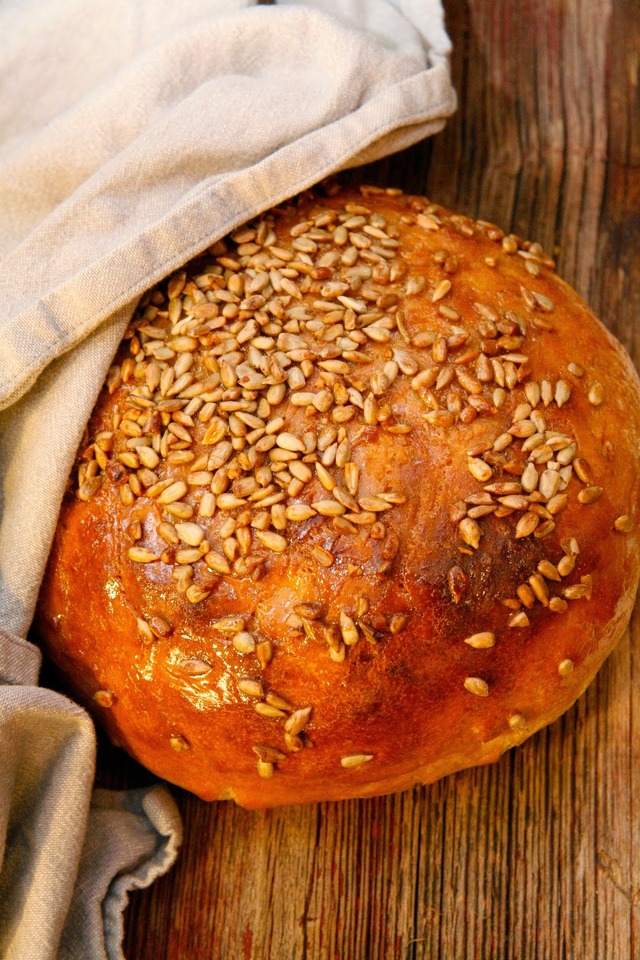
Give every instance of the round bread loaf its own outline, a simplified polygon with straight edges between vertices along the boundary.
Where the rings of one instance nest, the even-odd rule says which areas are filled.
[[[567,710],[589,683],[628,623],[640,571],[638,528],[640,396],[638,379],[625,352],[563,281],[539,246],[395,189],[365,188],[309,193],[240,228],[143,297],[98,401],[64,503],[39,606],[39,631],[48,654],[65,673],[74,693],[117,742],[153,772],[207,799],[227,798],[251,807],[378,795],[495,759]]]

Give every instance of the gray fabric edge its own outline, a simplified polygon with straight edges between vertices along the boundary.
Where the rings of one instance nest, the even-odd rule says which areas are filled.
[[[37,686],[42,657],[40,650],[35,645],[16,635],[0,628],[0,684],[7,684],[27,686]]]
[[[126,960],[122,948],[125,930],[125,910],[129,902],[129,895],[132,891],[145,889],[171,868],[176,861],[183,837],[182,822],[175,802],[166,786],[159,784],[142,791],[131,791],[127,805],[130,809],[130,800],[140,804],[140,815],[144,816],[158,837],[155,853],[133,869],[113,879],[103,905],[105,940],[108,960]]]

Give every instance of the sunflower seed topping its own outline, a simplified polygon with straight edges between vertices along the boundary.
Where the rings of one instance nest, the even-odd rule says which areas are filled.
[[[487,649],[495,645],[495,634],[487,631],[474,634],[466,638],[464,642],[475,649]]]
[[[464,686],[467,691],[479,697],[487,697],[489,694],[489,687],[486,681],[477,677],[467,677],[464,681]]]
[[[257,763],[257,772],[262,779],[270,779],[274,776],[275,766],[274,762],[259,759]]]
[[[457,527],[442,593],[461,612],[483,563],[497,562],[500,544],[529,562],[502,602],[509,627],[524,628],[593,594],[591,573],[569,584],[580,551],[571,530],[575,502],[603,511],[610,500],[600,460],[567,426],[574,403],[603,404],[604,387],[575,362],[533,381],[531,371],[549,330],[559,334],[546,273],[554,264],[539,247],[487,224],[452,215],[427,202],[389,191],[405,209],[393,223],[358,202],[342,203],[332,195],[303,201],[304,220],[290,203],[239,228],[143,297],[107,381],[111,412],[78,460],[75,488],[80,510],[91,500],[110,496],[127,511],[125,550],[133,564],[158,563],[146,575],[166,579],[179,603],[198,605],[238,670],[234,683],[239,707],[282,737],[291,754],[311,745],[306,732],[313,706],[299,707],[269,689],[280,641],[264,637],[257,613],[214,619],[218,605],[234,594],[235,579],[255,581],[286,568],[293,583],[293,560],[333,585],[346,570],[358,585],[352,608],[319,607],[312,599],[290,604],[282,635],[287,643],[314,641],[344,670],[390,645],[411,644],[414,619],[401,594],[381,608],[365,599],[359,578],[379,589],[401,556],[404,527],[396,522],[412,490],[386,489],[367,474],[367,450],[377,437],[397,445],[398,464],[406,461],[405,437],[411,433],[469,436],[461,464],[464,486],[452,492],[451,522]],[[469,296],[468,272],[456,240],[468,235],[496,245],[480,262],[497,280],[501,262],[520,275],[519,304],[481,303]],[[403,233],[409,223],[423,230],[431,251],[418,275],[410,275],[403,249]],[[137,619],[141,643],[159,648],[174,628],[149,615]],[[259,776],[270,779],[286,755],[274,746],[254,745]],[[185,679],[204,677],[213,666],[197,657],[176,662]],[[473,651],[490,650],[497,633],[486,630],[462,638]],[[467,676],[464,689],[481,698],[489,695],[487,680]],[[346,770],[368,763],[372,753],[343,754],[340,763]],[[607,521],[620,534],[633,530],[633,518],[624,513]],[[177,753],[192,748],[187,739],[175,732],[169,742]],[[555,530],[565,553],[559,560],[551,554]],[[526,725],[516,712],[506,719],[513,731]],[[106,689],[93,695],[100,706],[110,706]],[[386,477],[398,476],[392,455]],[[510,633],[503,642],[523,642]]]
[[[634,526],[632,517],[626,514],[617,517],[614,522],[614,528],[617,532],[626,533],[631,532]]]
[[[511,714],[508,719],[508,724],[511,729],[515,732],[523,729],[526,725],[526,721],[524,717],[520,714]]]
[[[115,695],[111,690],[105,689],[99,689],[93,695],[93,701],[99,706],[107,709],[112,707],[116,699]]]
[[[129,559],[137,563],[150,563],[158,560],[160,558],[151,550],[143,547],[135,546],[129,548],[128,553]]]
[[[191,749],[191,745],[187,739],[181,734],[172,734],[169,738],[169,742],[172,749],[177,753],[185,752]]]
[[[367,763],[373,759],[374,754],[358,753],[356,754],[350,754],[342,756],[340,760],[341,766],[346,769],[351,769],[359,767]]]
[[[588,394],[588,400],[591,405],[596,406],[600,406],[604,401],[604,390],[600,382],[594,382],[590,388]]]

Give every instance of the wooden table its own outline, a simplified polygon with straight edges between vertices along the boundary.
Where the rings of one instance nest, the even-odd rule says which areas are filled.
[[[127,912],[125,953],[130,960],[386,960],[561,960],[631,960],[640,956],[640,615],[584,697],[565,717],[490,768],[461,773],[430,787],[380,799],[251,813],[224,803],[209,805],[176,790],[187,837],[177,867],[147,891],[133,895]],[[546,249],[558,248],[559,273],[572,282],[640,362],[640,109],[637,84],[640,43],[640,5],[625,0],[446,0],[460,110],[440,136],[366,170],[366,179],[398,185],[541,242]],[[114,775],[115,753],[102,752],[102,782],[136,784],[146,777],[131,763]]]

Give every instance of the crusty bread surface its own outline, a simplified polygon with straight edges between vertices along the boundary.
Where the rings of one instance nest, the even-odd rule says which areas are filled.
[[[142,298],[96,406],[66,495],[39,604],[38,625],[44,648],[112,739],[157,774],[209,800],[228,797],[249,808],[389,793],[495,759],[564,712],[584,690],[628,624],[640,572],[638,533],[640,388],[628,356],[573,290],[556,276],[552,259],[532,243],[396,190],[342,188],[306,194],[235,231]]]

